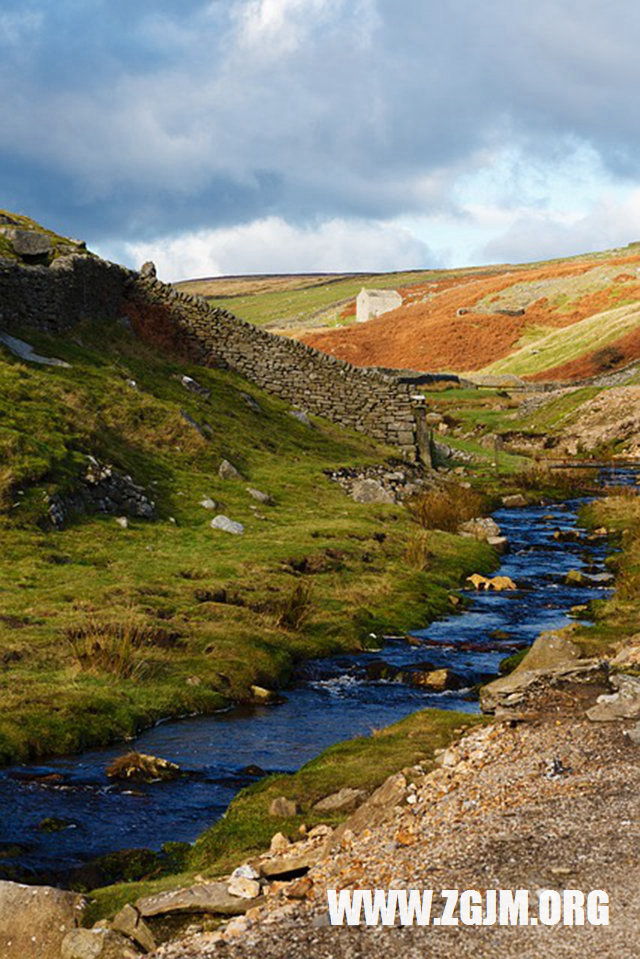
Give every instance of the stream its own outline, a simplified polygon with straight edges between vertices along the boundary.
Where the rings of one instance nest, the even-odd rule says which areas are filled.
[[[607,542],[561,541],[554,539],[554,532],[579,529],[577,512],[584,499],[565,503],[496,511],[494,516],[511,546],[495,574],[509,576],[521,587],[516,591],[467,593],[471,603],[465,611],[411,632],[418,645],[388,638],[381,650],[309,662],[300,669],[281,706],[243,706],[210,716],[161,723],[141,734],[130,747],[171,760],[193,774],[169,783],[130,786],[109,781],[104,772],[110,761],[130,748],[122,744],[50,760],[46,764],[14,766],[0,771],[0,878],[13,875],[17,866],[33,877],[59,878],[93,858],[120,849],[145,847],[157,850],[167,841],[192,841],[222,814],[236,793],[257,778],[243,770],[253,764],[266,771],[293,771],[333,743],[372,732],[424,707],[479,711],[473,685],[497,673],[501,659],[533,640],[541,631],[567,625],[571,607],[608,595],[606,582],[591,587],[565,585],[564,579],[571,568],[603,573]],[[433,668],[448,667],[463,680],[464,688],[436,693],[400,682],[367,679],[367,666],[380,659],[395,667],[412,668],[426,662]],[[37,827],[48,816],[72,821],[72,826],[50,834]],[[616,482],[633,482],[634,474],[617,472]]]

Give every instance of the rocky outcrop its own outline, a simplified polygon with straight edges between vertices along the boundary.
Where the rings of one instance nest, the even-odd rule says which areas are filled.
[[[4,959],[60,959],[62,944],[65,936],[79,925],[82,919],[85,907],[84,899],[77,894],[49,887],[28,886],[0,880],[0,956]]]
[[[400,502],[422,490],[428,482],[427,475],[420,467],[404,463],[392,462],[385,465],[374,465],[360,468],[340,467],[339,469],[327,471],[326,475],[333,481],[338,483],[356,502],[389,503]]]
[[[59,529],[63,527],[74,513],[85,512],[146,519],[155,519],[155,503],[149,497],[143,487],[135,483],[130,475],[124,474],[108,464],[102,464],[92,456],[88,456],[86,468],[75,490],[67,494],[55,494],[48,499],[48,516],[53,526]]]

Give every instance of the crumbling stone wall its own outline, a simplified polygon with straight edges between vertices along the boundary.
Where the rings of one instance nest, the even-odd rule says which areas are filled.
[[[398,448],[412,461],[430,462],[423,398],[414,396],[414,387],[399,375],[356,367],[295,340],[260,329],[222,309],[209,307],[204,299],[179,292],[150,276],[136,275],[128,285],[125,307],[136,330],[144,337],[174,348],[201,363],[234,370],[262,388],[283,398],[306,411],[359,431]]]
[[[61,332],[71,329],[80,321],[100,318],[115,319],[120,315],[124,290],[130,276],[129,271],[89,254],[73,254],[55,259],[49,266],[43,265],[27,266],[8,259],[0,259],[0,327],[8,331],[22,322],[28,322],[50,332]]]

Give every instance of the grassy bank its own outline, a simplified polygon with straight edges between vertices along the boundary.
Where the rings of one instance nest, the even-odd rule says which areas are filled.
[[[617,493],[595,501],[583,510],[582,520],[592,528],[604,526],[615,533],[619,550],[608,558],[608,566],[615,574],[615,590],[610,598],[590,604],[594,618],[592,625],[576,634],[576,638],[586,655],[606,655],[615,651],[633,638],[636,642],[640,641],[640,624],[638,614],[640,602],[640,497],[635,491],[620,489]]]
[[[301,824],[311,827],[321,822],[335,826],[346,818],[348,814],[323,814],[311,809],[317,801],[345,787],[359,788],[372,793],[388,776],[419,761],[427,771],[434,766],[434,750],[447,746],[463,729],[489,720],[485,717],[450,711],[428,709],[413,714],[400,722],[376,732],[370,737],[359,737],[330,747],[294,774],[271,776],[241,792],[231,803],[226,815],[205,832],[185,858],[183,871],[155,879],[119,884],[95,890],[91,894],[93,901],[87,922],[111,915],[124,904],[145,895],[192,882],[196,874],[212,877],[223,875],[248,858],[268,848],[272,835],[279,830],[293,840],[300,837],[299,830]],[[272,800],[282,795],[297,802],[300,808],[299,815],[286,819],[271,817],[268,810]]]
[[[249,700],[252,683],[273,688],[285,683],[298,659],[361,648],[371,634],[417,626],[450,611],[449,595],[469,572],[489,570],[496,558],[485,546],[437,531],[427,533],[426,562],[414,566],[405,554],[415,526],[404,507],[355,504],[323,471],[336,466],[381,462],[391,451],[320,420],[306,426],[291,416],[287,406],[230,374],[179,365],[147,348],[126,332],[92,326],[68,340],[23,332],[38,352],[67,360],[71,368],[36,367],[0,351],[0,535],[2,543],[0,558],[0,761],[7,762],[75,750],[125,737],[160,717],[212,711],[231,700]],[[131,476],[156,501],[156,520],[133,519],[122,529],[113,516],[72,515],[63,530],[53,530],[46,519],[48,495],[73,491],[89,454]],[[246,526],[242,537],[209,528],[214,514],[222,513]],[[242,473],[238,479],[222,480],[217,471],[223,457]],[[274,505],[258,504],[246,487],[268,492]],[[184,373],[196,379],[205,392],[196,393],[181,384]],[[217,503],[213,513],[199,504],[208,497]]]

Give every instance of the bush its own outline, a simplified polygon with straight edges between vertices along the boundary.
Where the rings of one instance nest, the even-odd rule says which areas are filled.
[[[407,503],[407,507],[414,520],[425,529],[435,529],[444,531],[455,532],[461,523],[484,514],[486,507],[486,502],[484,497],[470,489],[460,486],[450,486],[445,488],[430,490],[411,498]]]

